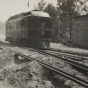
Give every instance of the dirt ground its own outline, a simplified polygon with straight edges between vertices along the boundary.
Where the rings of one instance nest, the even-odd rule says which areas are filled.
[[[88,49],[82,48],[79,47],[79,48],[75,46],[68,46],[58,43],[50,43],[50,47],[55,49],[59,49],[60,50],[73,52],[82,53],[88,53]]]
[[[0,49],[1,47],[0,52],[0,88],[85,88],[73,82],[72,81],[65,78],[58,74],[52,74],[52,72],[50,70],[43,67],[37,62],[35,61],[29,61],[29,62],[24,59],[20,57],[19,56],[20,62],[21,63],[16,63],[15,60],[14,56],[15,52],[16,51],[17,51],[24,54],[28,56],[30,56],[36,59],[41,60],[41,61],[51,65],[58,68],[62,70],[70,73],[71,74],[81,78],[85,80],[88,80],[88,77],[86,77],[81,73],[80,73],[74,69],[69,65],[63,61],[61,60],[59,60],[55,58],[42,55],[41,55],[37,53],[32,51],[28,51],[28,49],[20,47],[13,46],[9,44],[6,44],[0,43]],[[57,85],[59,86],[55,86],[57,82],[57,84],[60,84],[60,82],[59,81],[60,81],[63,82],[63,86]],[[56,79],[60,80],[58,81],[55,80],[54,83],[52,81],[53,78]]]
[[[45,71],[45,69],[35,61],[28,62],[24,63],[24,62],[18,64],[14,62],[14,55],[16,50],[20,52],[26,52],[26,50],[23,50],[17,47],[8,46],[1,44],[0,45],[1,49],[2,48],[0,51],[0,88],[54,88],[53,84],[46,78],[48,77],[44,75],[49,71]]]

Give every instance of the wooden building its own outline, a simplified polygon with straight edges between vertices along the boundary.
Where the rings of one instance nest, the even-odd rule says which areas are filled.
[[[82,47],[88,48],[88,15],[81,15],[83,16],[78,16],[74,17],[73,28],[73,42],[72,40],[73,45],[79,46]]]

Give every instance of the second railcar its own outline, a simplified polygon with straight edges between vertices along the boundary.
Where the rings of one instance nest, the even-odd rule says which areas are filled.
[[[9,42],[14,44],[23,45],[31,47],[42,48],[49,48],[50,46],[51,34],[50,36],[51,32],[51,18],[48,13],[36,10],[35,10],[28,12],[19,14],[11,17],[7,20],[6,25],[6,41],[10,41]]]
[[[88,48],[88,15],[80,15],[82,16],[78,16],[74,17],[73,30],[73,39],[72,44],[76,46],[85,47],[83,48]]]

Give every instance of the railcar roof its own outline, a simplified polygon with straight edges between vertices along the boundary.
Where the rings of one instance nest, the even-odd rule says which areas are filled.
[[[9,20],[10,20],[23,17],[28,16],[35,16],[42,17],[46,17],[51,18],[48,13],[40,11],[41,10],[31,10],[33,11],[25,12],[22,13],[9,17],[8,21]]]

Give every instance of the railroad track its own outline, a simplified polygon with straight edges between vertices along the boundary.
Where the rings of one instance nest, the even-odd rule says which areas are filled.
[[[69,79],[81,85],[82,86],[86,87],[87,88],[88,88],[88,81],[86,81],[77,77],[74,76],[68,73],[56,68],[44,63],[40,61],[30,57],[31,56],[27,56],[18,52],[15,53],[16,56],[20,56],[26,59],[30,59],[31,61],[34,60],[36,61],[41,65],[53,71],[54,72],[55,72],[67,78],[68,79]]]
[[[57,55],[61,55],[65,57],[65,58],[69,58],[73,60],[83,61],[84,60],[88,60],[88,55],[86,54],[75,53],[71,52],[67,52],[59,50],[51,49],[47,49],[49,50],[45,50],[48,51],[55,52],[59,54]]]
[[[56,50],[51,48],[49,49],[44,49],[44,51],[50,51],[55,53],[55,52],[59,55],[57,56],[61,56],[67,59],[70,58],[68,59],[79,61],[88,60],[88,54],[83,53],[85,54],[82,53],[79,53],[75,52],[77,53],[72,52],[68,52],[59,50]],[[30,51],[31,50],[35,50],[33,48],[29,48]],[[29,49],[27,47],[23,47],[25,48]]]
[[[55,55],[61,56],[67,59],[69,59],[79,61],[83,61],[85,59],[86,61],[86,58],[84,58],[81,56],[74,55],[66,53],[60,52],[53,50],[45,50],[46,52],[55,53]]]
[[[48,50],[55,51],[61,53],[68,54],[76,56],[79,56],[83,58],[83,60],[88,60],[88,58],[84,58],[87,57],[88,57],[88,53],[80,53],[76,52],[64,51],[58,49],[56,50],[51,48],[51,49]]]
[[[52,56],[59,59],[63,60],[69,64],[78,68],[82,70],[83,71],[88,72],[88,66],[84,65],[74,61],[70,60],[66,58],[61,55],[57,55],[59,54],[55,55],[55,53],[46,52],[45,50],[35,49],[30,49],[32,48],[28,49],[39,53],[40,53],[40,54]],[[74,58],[75,60],[75,57]]]

